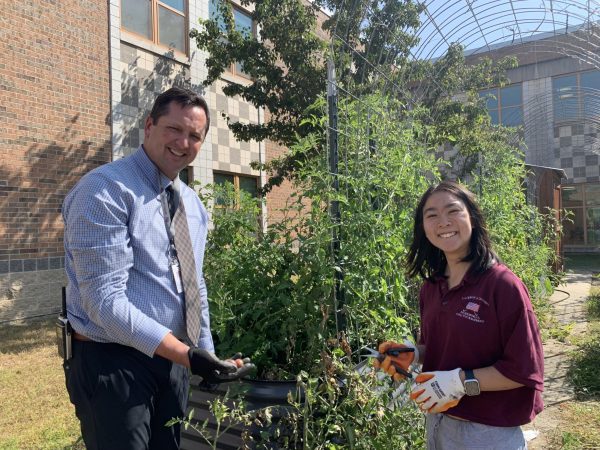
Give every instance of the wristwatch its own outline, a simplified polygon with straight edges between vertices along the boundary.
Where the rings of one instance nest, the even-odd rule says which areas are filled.
[[[467,369],[464,370],[465,374],[465,379],[463,384],[465,389],[466,396],[476,396],[480,394],[480,388],[478,380],[475,378],[473,370]]]

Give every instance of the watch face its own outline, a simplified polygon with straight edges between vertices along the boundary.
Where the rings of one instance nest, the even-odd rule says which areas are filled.
[[[465,380],[464,384],[465,392],[467,396],[475,396],[480,394],[480,390],[479,383],[476,379],[472,379],[468,380]]]

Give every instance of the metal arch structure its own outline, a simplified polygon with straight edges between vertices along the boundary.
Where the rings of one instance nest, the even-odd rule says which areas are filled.
[[[426,0],[420,3],[424,8],[420,16],[420,24],[416,30],[406,30],[417,38],[417,43],[410,50],[410,57],[415,60],[434,60],[445,54],[451,44],[460,44],[465,50],[465,56],[476,56],[511,46],[511,54],[531,56],[533,52],[538,55],[550,54],[555,57],[559,54],[577,59],[600,69],[600,0]],[[372,10],[372,2],[361,0],[343,0],[339,8],[344,14],[363,18],[362,23],[366,23]],[[351,43],[346,42],[348,30],[336,23],[331,30],[332,38],[343,43],[348,50],[358,53],[362,50],[369,54],[370,42],[363,44],[361,48],[353,48]],[[369,59],[386,60],[388,70],[393,70],[396,55],[388,54]],[[380,34],[389,36],[393,31],[384,23],[372,24],[381,29]],[[380,67],[376,70],[381,78],[387,78],[390,73]],[[514,45],[522,46],[515,50]]]
[[[420,24],[416,30],[406,30],[417,38],[417,43],[409,51],[409,58],[413,61],[435,61],[446,54],[451,45],[459,44],[463,49],[467,64],[475,64],[481,57],[491,57],[496,60],[508,55],[516,57],[520,66],[554,60],[561,57],[568,58],[581,69],[600,69],[600,0],[425,0],[420,18]],[[367,59],[388,62],[373,68],[373,73],[391,89],[403,90],[391,76],[396,67],[395,54],[379,55]],[[589,114],[581,119],[600,131],[600,86],[587,89],[586,95],[592,99]],[[343,0],[341,9],[350,10],[344,13],[360,17],[366,22],[373,2],[361,0]],[[360,48],[354,48],[344,39],[348,32],[335,25],[332,33],[333,41],[340,41],[344,49],[357,55],[369,52],[371,43],[367,42]],[[553,95],[542,95],[528,101],[524,106],[532,111],[552,111]],[[540,136],[539,120],[535,120],[525,126],[525,135],[531,137]],[[592,147],[595,153],[600,154],[600,133],[592,133],[585,139],[594,140]],[[418,86],[413,86],[410,102],[418,103],[421,99]],[[354,95],[350,87],[338,85],[338,92],[342,95]],[[428,83],[436,84],[437,73],[431,72],[426,77]],[[383,23],[377,23],[383,34],[394,32]],[[569,94],[576,95],[581,93],[580,87],[574,86]],[[366,58],[359,56],[367,64],[371,64]],[[374,80],[361,80],[366,84]]]
[[[420,44],[410,52],[415,60],[430,60],[443,56],[452,42],[463,45],[467,61],[472,62],[483,56],[501,57],[507,55],[515,56],[521,65],[548,61],[562,56],[570,59],[581,68],[600,69],[600,2],[587,0],[494,0],[490,1],[470,0],[455,0],[449,1],[427,0],[422,22],[416,34]],[[544,132],[545,122],[540,118],[552,116],[554,95],[544,94],[529,100],[522,107],[530,110],[532,119],[524,127],[525,139],[533,145],[548,145]],[[589,88],[572,87],[562,95],[579,97],[584,93],[590,100],[586,116],[579,118],[589,130],[600,129],[600,86]],[[588,131],[585,135],[585,145],[600,155],[600,134]]]
[[[519,67],[530,65],[537,71],[537,65],[563,58],[574,67],[572,71],[600,69],[600,0],[423,0],[420,22],[416,29],[405,29],[406,34],[416,37],[416,41],[406,55],[398,55],[397,49],[384,54],[386,50],[363,38],[359,44],[348,43],[349,30],[344,28],[342,19],[331,28],[332,51],[351,53],[355,61],[372,66],[367,79],[361,78],[354,86],[335,79],[333,70],[329,71],[328,87],[330,147],[330,160],[343,166],[344,162],[337,154],[337,137],[353,133],[364,136],[369,123],[360,124],[363,130],[349,130],[342,117],[343,112],[337,110],[337,98],[349,97],[360,102],[361,86],[377,83],[391,92],[401,92],[408,94],[407,103],[417,105],[423,98],[419,83],[433,85],[441,91],[441,95],[454,96],[456,92],[447,92],[439,83],[435,64],[417,64],[421,62],[433,63],[447,54],[450,48],[460,44],[467,65],[477,63],[480,58],[489,57],[495,62],[505,56],[516,56]],[[540,148],[547,152],[557,151],[556,142],[561,139],[554,122],[557,95],[549,84],[543,95],[531,95],[522,100],[523,114],[527,113],[529,120],[523,125],[523,138],[528,146]],[[600,84],[596,86],[582,88],[574,85],[565,95],[585,96],[592,99],[583,117],[577,117],[577,121],[588,130],[580,136],[585,142],[580,143],[600,156]],[[359,26],[379,27],[382,35],[392,36],[396,31],[383,21],[367,24],[375,8],[387,2],[383,0],[343,0],[337,3],[345,17],[358,17]],[[344,299],[340,280],[336,280],[336,311],[343,311]],[[408,71],[409,88],[399,85],[394,73]],[[412,78],[410,70],[429,70],[424,76]],[[332,179],[337,180],[338,166],[331,165]],[[339,205],[334,203],[331,210],[339,215]],[[339,242],[339,234],[335,234],[333,242]],[[365,142],[364,147],[371,148],[371,142]]]
[[[600,55],[597,50],[600,43],[600,2],[579,0],[508,0],[494,0],[490,1],[472,0],[455,0],[449,1],[429,0],[424,3],[425,9],[422,22],[416,34],[420,42],[413,52],[414,57],[418,59],[429,59],[441,56],[445,51],[449,43],[459,43],[465,48],[467,54],[486,53],[507,45],[525,44],[535,41],[542,41],[549,51],[562,53],[566,56],[575,57],[600,67]],[[570,35],[572,39],[565,39],[565,35]],[[524,50],[530,52],[530,47]]]

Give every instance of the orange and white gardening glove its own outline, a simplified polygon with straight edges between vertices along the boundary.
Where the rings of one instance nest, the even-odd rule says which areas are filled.
[[[406,339],[402,344],[391,341],[384,341],[379,345],[378,350],[381,355],[385,356],[383,360],[374,359],[373,366],[378,369],[382,370],[392,377],[394,381],[400,381],[406,378],[412,378],[411,373],[418,363],[419,357],[417,346],[409,340]]]
[[[425,372],[421,373],[416,377],[412,392],[410,396],[417,404],[421,410],[427,413],[441,413],[457,405],[462,397],[465,395],[465,390],[459,375],[462,369],[458,368],[450,371],[443,371]]]

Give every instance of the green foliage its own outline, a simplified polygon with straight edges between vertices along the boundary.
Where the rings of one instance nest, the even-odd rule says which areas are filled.
[[[597,335],[589,339],[580,345],[572,365],[571,377],[577,393],[581,398],[598,397],[600,394],[600,379],[598,376],[598,367],[600,367],[600,336]]]
[[[365,98],[360,109],[353,102],[341,103],[347,125],[356,132],[340,139],[341,158],[347,164],[338,178],[340,189],[334,193],[325,156],[299,169],[296,195],[284,212],[284,219],[262,233],[256,221],[247,219],[257,212],[255,201],[242,196],[237,208],[215,209],[214,228],[210,234],[204,271],[211,299],[211,319],[219,353],[224,354],[240,351],[251,356],[259,368],[260,376],[269,378],[297,374],[300,370],[317,371],[321,353],[329,339],[338,339],[341,331],[352,350],[367,344],[374,345],[385,338],[399,338],[417,329],[417,310],[414,297],[409,297],[409,285],[399,264],[406,253],[412,228],[412,213],[421,194],[429,184],[428,178],[437,173],[436,162],[424,146],[414,142],[412,128],[399,124],[388,112],[397,106],[395,100],[375,95]],[[333,296],[333,276],[336,270],[343,274],[344,305],[336,305]],[[339,228],[332,222],[326,207],[333,199],[341,203],[341,223]],[[331,250],[332,231],[335,227],[338,231],[342,245],[335,260]],[[308,135],[291,148],[293,153],[315,145],[315,138]],[[347,326],[342,328],[336,321],[336,309],[340,309]],[[215,191],[215,197],[235,195],[231,189]]]
[[[241,351],[251,356],[259,366],[261,376],[274,378],[307,372],[304,382],[309,393],[314,388],[310,380],[327,380],[322,363],[331,352],[326,343],[335,342],[343,355],[388,338],[399,338],[416,330],[418,321],[415,291],[405,277],[401,263],[411,239],[414,209],[422,193],[440,176],[427,139],[421,140],[422,135],[433,136],[438,130],[420,121],[422,111],[416,110],[411,121],[398,122],[393,112],[403,109],[397,100],[383,95],[364,95],[361,101],[341,100],[339,107],[343,128],[352,131],[339,136],[340,160],[343,164],[338,175],[339,191],[334,191],[325,155],[299,167],[296,187],[298,194],[285,211],[285,218],[262,234],[256,223],[257,201],[242,196],[237,207],[218,211],[214,216],[214,229],[210,234],[205,273],[211,294],[212,321],[219,353],[226,354]],[[543,217],[527,204],[521,186],[526,171],[520,155],[512,144],[514,137],[509,131],[483,125],[470,133],[481,152],[478,171],[469,175],[472,190],[478,193],[496,249],[501,257],[526,283],[536,299],[552,288],[548,280],[551,252],[547,244]],[[353,428],[346,431],[343,424],[356,423],[356,413],[365,409],[358,389],[335,393],[334,384],[327,381],[332,397],[315,396],[310,407],[322,410],[323,419],[307,421],[307,410],[302,413],[305,442],[330,442],[335,449],[334,437],[353,441],[362,431]],[[319,148],[322,137],[310,135],[300,139],[290,151],[302,153],[308,148]],[[336,270],[343,275],[343,306],[333,300],[333,276]],[[339,227],[329,216],[326,206],[339,201],[341,214]],[[331,253],[332,232],[336,229],[341,243],[338,256]],[[336,309],[342,310],[346,325],[342,330],[336,320]],[[386,448],[363,446],[374,438],[357,439],[355,448]],[[233,204],[233,200],[223,202],[224,195],[236,195],[231,190],[215,193],[222,203]],[[346,367],[345,377],[354,380]],[[367,428],[370,421],[360,424]]]
[[[327,215],[318,208],[304,208],[301,196],[289,207],[286,219],[262,233],[256,219],[258,211],[256,201],[242,194],[237,208],[217,211],[213,217],[214,229],[210,232],[204,271],[210,294],[212,326],[219,354],[229,354],[238,351],[250,356],[259,367],[261,377],[269,379],[285,377],[295,373],[302,367],[313,367],[323,344],[323,321],[327,319],[329,298],[332,281],[326,246],[328,225]],[[216,188],[216,196],[221,198],[234,192]],[[304,214],[294,220],[300,210]]]
[[[522,155],[518,147],[517,132],[497,127],[480,127],[478,140],[482,150],[479,158],[478,167],[473,175],[473,180],[470,184],[472,191],[478,194],[480,204],[483,210],[495,249],[500,257],[526,284],[534,301],[545,298],[551,294],[555,283],[550,267],[556,257],[551,245],[555,237],[553,215],[541,215],[535,206],[527,204],[523,182],[527,174]]]
[[[350,4],[344,0],[318,0],[314,2],[332,12],[331,16],[323,23],[323,28],[330,36],[334,36],[332,53],[337,71],[337,78],[341,85],[355,93],[369,93],[383,86],[375,81],[380,78],[380,73],[389,74],[391,67],[399,68],[406,66],[409,60],[410,51],[418,42],[415,32],[419,26],[419,14],[425,9],[424,4],[410,0],[384,0],[380,1],[366,0],[355,0]]]
[[[578,349],[573,354],[569,375],[576,393],[580,399],[584,400],[592,398],[596,399],[600,399],[600,378],[598,375],[598,369],[600,366],[600,323],[598,320],[598,303],[600,300],[600,290],[597,288],[592,288],[587,304],[588,306],[588,315],[591,320],[584,340],[578,344]]]
[[[305,418],[296,425],[301,427],[304,448],[319,450],[354,449],[372,450],[399,449],[407,449],[416,450],[424,447],[424,416],[413,403],[400,396],[397,403],[393,407],[392,396],[398,386],[392,386],[388,379],[379,379],[374,372],[360,374],[339,360],[332,360],[328,370],[320,377],[315,377],[303,372],[298,376],[298,381],[304,395],[302,399],[295,399],[290,402],[300,412],[299,417]]]
[[[420,197],[438,173],[437,163],[426,146],[415,140],[410,122],[398,122],[393,112],[401,108],[397,100],[381,95],[364,96],[361,102],[347,101],[339,102],[345,128],[353,132],[340,134],[339,143],[341,167],[339,177],[340,190],[335,199],[341,203],[340,250],[339,267],[343,274],[343,286],[346,297],[346,313],[350,342],[358,347],[382,340],[382,330],[391,337],[409,334],[416,329],[417,309],[414,298],[409,298],[409,285],[400,262],[406,254],[412,234],[413,212]],[[318,187],[319,191],[327,189],[326,185]]]
[[[229,391],[222,397],[217,397],[208,403],[209,410],[214,419],[214,428],[209,425],[209,418],[201,422],[194,419],[194,409],[191,409],[186,417],[170,419],[165,425],[169,427],[180,423],[185,430],[190,428],[197,432],[200,437],[214,450],[218,448],[219,440],[233,427],[250,425],[252,421],[252,413],[246,411],[245,405],[243,401],[240,397],[232,398]]]
[[[587,309],[589,317],[596,320],[600,319],[600,289],[596,288],[592,288],[589,296],[587,302]],[[596,282],[599,284],[600,286],[600,282]],[[594,275],[597,277],[599,275]]]
[[[553,321],[549,327],[545,325],[542,335],[545,339],[547,337],[556,340],[560,342],[566,343],[573,330],[573,323],[563,324],[557,321]]]
[[[567,432],[563,432],[561,438],[561,449],[568,450],[573,450],[582,448],[582,441],[580,436],[576,433]]]
[[[441,177],[432,144],[441,128],[422,121],[424,107],[407,112],[396,98],[374,93],[359,99],[343,99],[339,101],[340,122],[339,149],[340,173],[331,175],[323,149],[324,135],[301,136],[291,150],[292,155],[315,151],[315,157],[298,165],[294,195],[284,213],[284,219],[263,232],[256,221],[258,201],[242,195],[238,201],[232,189],[214,191],[212,195],[229,208],[213,210],[214,229],[210,232],[205,271],[211,302],[211,318],[219,355],[240,351],[252,357],[259,367],[259,376],[267,378],[290,378],[298,373],[306,396],[304,403],[297,401],[297,422],[305,448],[418,448],[422,443],[422,427],[415,425],[418,415],[408,407],[390,412],[369,381],[353,373],[353,353],[366,345],[374,346],[379,341],[415,334],[418,324],[416,288],[405,276],[402,263],[411,239],[415,206],[425,189]],[[511,131],[482,124],[468,133],[474,148],[480,149],[477,169],[465,177],[479,197],[496,250],[509,267],[524,280],[537,303],[552,289],[549,265],[552,255],[547,240],[551,238],[543,217],[526,203],[522,185],[526,170]],[[312,125],[322,126],[324,101],[317,102],[313,107]],[[334,273],[342,274],[342,304],[334,298]],[[340,223],[331,218],[327,208],[335,202],[340,204]],[[339,253],[332,252],[332,235],[340,237]],[[456,136],[464,136],[465,121],[455,131]],[[337,191],[332,188],[335,176],[340,186]],[[330,362],[344,356],[344,363]]]
[[[258,37],[235,29],[230,2],[215,0],[211,4],[217,6],[215,13],[209,20],[200,20],[200,27],[191,31],[190,36],[195,40],[199,49],[208,52],[209,56],[206,61],[208,76],[204,82],[205,86],[211,85],[235,62],[241,64],[242,70],[253,79],[251,83],[231,83],[223,89],[224,94],[232,97],[237,95],[257,107],[267,107],[271,116],[270,122],[260,124],[245,124],[238,122],[230,122],[230,127],[238,139],[246,141],[253,139],[259,140],[268,139],[288,145],[294,142],[298,133],[305,135],[312,130],[299,126],[304,112],[325,89],[326,70],[322,58],[326,48],[325,40],[317,36],[316,6],[310,3],[305,4],[299,0],[242,0],[241,5],[252,10],[251,16],[259,31]]]
[[[418,17],[424,6],[411,0],[359,1],[349,7],[347,3],[337,0],[322,0],[315,2],[304,2],[300,0],[242,0],[242,6],[247,7],[258,30],[258,37],[235,29],[231,7],[227,1],[215,0],[211,4],[217,7],[209,20],[201,20],[198,29],[193,29],[190,34],[199,49],[208,52],[206,63],[208,75],[203,84],[207,86],[215,82],[234,62],[240,63],[243,71],[251,77],[250,83],[231,83],[223,88],[224,95],[237,96],[259,108],[267,108],[270,116],[268,121],[259,124],[235,122],[227,122],[235,137],[243,141],[268,139],[289,146],[312,133],[323,133],[322,121],[305,120],[316,112],[311,108],[326,91],[326,62],[328,57],[334,57],[338,84],[358,93],[371,92],[381,86],[372,79],[379,69],[388,72],[391,65],[404,66],[411,47],[418,41],[413,35],[419,24]],[[278,161],[260,166],[272,174],[264,188],[264,192],[281,183],[285,177],[296,174],[303,162],[317,157],[318,152],[312,147],[285,157]],[[320,6],[325,6],[333,13],[320,30],[318,20]],[[334,34],[339,37],[333,41],[328,37]],[[350,53],[349,47],[359,49]]]

